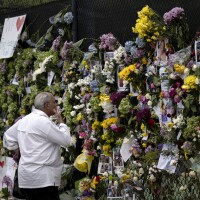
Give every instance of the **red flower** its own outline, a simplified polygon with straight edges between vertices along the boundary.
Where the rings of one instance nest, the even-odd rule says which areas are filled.
[[[152,128],[153,128],[153,127],[155,123],[154,119],[150,118],[147,123],[148,123],[149,127]]]

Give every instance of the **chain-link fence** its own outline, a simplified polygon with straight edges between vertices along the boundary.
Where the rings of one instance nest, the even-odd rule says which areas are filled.
[[[4,8],[0,6],[0,24],[3,24],[5,19],[6,18],[18,16],[26,14],[27,15],[25,23],[25,29],[28,25],[29,27],[29,35],[31,35],[39,31],[40,38],[43,34],[45,34],[47,30],[51,25],[49,22],[49,17],[56,15],[59,11],[63,9],[69,5],[71,5],[71,0],[58,0],[60,1],[55,1],[40,5],[32,7],[26,7],[26,5],[17,8],[13,6],[14,7],[8,8]]]
[[[107,33],[112,32],[115,36],[123,45],[125,41],[132,39],[134,36],[132,32],[132,27],[135,25],[137,17],[137,12],[141,10],[143,6],[148,5],[158,13],[162,16],[166,12],[170,10],[175,7],[180,7],[184,8],[187,17],[191,35],[192,38],[197,30],[199,30],[200,20],[199,16],[200,2],[199,0],[189,0],[191,1],[183,0],[175,0],[171,1],[161,0],[157,1],[153,0],[117,0],[91,0],[93,1],[85,0],[72,0],[76,1],[77,7],[77,24],[78,30],[77,37],[78,39],[87,38],[97,38],[103,34]]]

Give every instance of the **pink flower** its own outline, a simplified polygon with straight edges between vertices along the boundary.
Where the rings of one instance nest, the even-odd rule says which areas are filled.
[[[115,124],[111,124],[110,128],[112,128],[110,129],[114,131],[117,127],[117,125]]]
[[[174,102],[179,103],[180,101],[181,100],[179,95],[175,95],[174,98]]]
[[[87,132],[82,132],[80,133],[79,134],[79,138],[85,138],[89,135],[88,134]]]

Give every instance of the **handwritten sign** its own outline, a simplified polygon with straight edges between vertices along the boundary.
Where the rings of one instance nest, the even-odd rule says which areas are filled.
[[[7,180],[11,180],[11,185],[9,185],[10,188],[9,189],[11,190],[13,186],[13,183],[15,174],[17,167],[17,163],[12,159],[14,158],[6,157],[2,156],[0,160],[0,192],[2,189],[3,188],[7,187],[5,179],[7,176]]]
[[[23,16],[19,16],[11,18],[6,18],[4,24],[3,31],[0,44],[0,58],[8,58],[12,57],[20,35],[22,28],[23,27],[26,16],[27,15],[21,15]]]

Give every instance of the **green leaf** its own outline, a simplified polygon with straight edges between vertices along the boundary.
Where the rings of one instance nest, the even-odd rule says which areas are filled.
[[[197,112],[197,109],[195,105],[192,105],[191,108],[192,112]]]
[[[82,39],[73,44],[73,46],[78,48],[79,47],[81,46],[84,40],[85,39]]]

